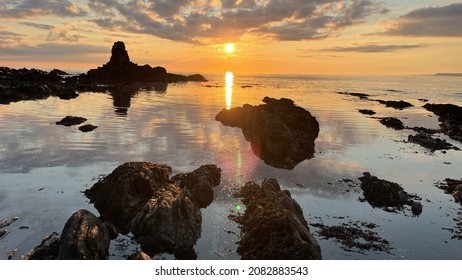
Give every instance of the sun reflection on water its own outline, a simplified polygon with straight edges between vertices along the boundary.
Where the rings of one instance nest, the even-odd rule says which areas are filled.
[[[226,109],[228,110],[231,108],[232,104],[232,96],[233,86],[234,76],[232,72],[226,72],[225,77],[225,91],[226,105]]]

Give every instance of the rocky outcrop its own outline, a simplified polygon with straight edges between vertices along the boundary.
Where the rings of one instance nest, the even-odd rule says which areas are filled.
[[[443,190],[444,190],[445,193],[450,194],[454,197],[456,203],[458,203],[462,205],[462,179],[459,180],[447,178],[444,182],[437,183],[437,187]]]
[[[110,236],[107,227],[95,216],[87,210],[79,210],[71,216],[65,225],[61,235],[61,240],[58,258],[66,260],[100,260],[107,259],[109,255]]]
[[[429,135],[425,133],[418,133],[415,135],[410,135],[408,136],[408,140],[409,142],[418,144],[423,147],[429,149],[430,151],[441,150],[445,150],[452,149],[459,150],[458,148],[449,143],[445,140],[444,139],[434,138]]]
[[[419,197],[407,193],[401,186],[396,183],[381,179],[371,175],[369,172],[364,172],[362,177],[359,178],[365,199],[371,206],[376,207],[383,208],[388,211],[401,210],[405,204],[412,207],[413,214],[418,215],[422,212],[422,208],[421,203],[413,200]]]
[[[233,218],[240,224],[241,230],[241,237],[238,243],[239,245],[237,251],[244,259],[305,259],[321,259],[321,249],[316,239],[311,235],[307,222],[304,218],[302,209],[296,201],[291,198],[290,192],[286,190],[282,191],[276,179],[269,179],[263,182],[261,186],[253,182],[249,182],[245,184],[237,195],[241,198],[246,207],[245,214]]]
[[[169,74],[165,68],[160,66],[152,67],[149,65],[140,66],[130,61],[128,53],[123,42],[119,41],[114,43],[111,52],[111,58],[106,64],[96,69],[92,69],[87,72],[87,78],[92,81],[100,81],[120,83],[123,82],[168,82],[191,81],[207,81],[202,75],[197,74],[189,76],[185,76],[176,74]]]
[[[233,127],[240,127],[246,140],[250,142],[253,153],[262,159],[268,164],[275,167],[288,169],[292,169],[299,163],[304,160],[312,158],[314,155],[315,140],[318,136],[319,130],[319,125],[315,117],[311,115],[308,111],[300,107],[294,105],[292,100],[284,98],[278,100],[273,98],[265,97],[262,101],[267,104],[255,106],[247,104],[241,107],[230,109],[231,110],[224,109],[216,115],[215,119],[225,125]]]
[[[24,68],[20,69],[14,69],[6,67],[0,67],[0,104],[8,104],[11,102],[15,102],[25,100],[32,100],[45,99],[51,96],[58,96],[64,99],[71,99],[78,96],[74,89],[74,87],[64,83],[65,79],[62,75],[58,75],[58,70],[54,70],[50,72],[34,69],[28,69]]]
[[[60,235],[54,231],[53,233],[45,237],[42,241],[40,245],[39,245],[26,255],[22,257],[23,259],[36,260],[57,260],[59,256],[59,252],[61,243]]]
[[[197,256],[193,248],[201,234],[202,217],[200,209],[206,207],[212,203],[214,196],[213,188],[220,183],[221,170],[214,165],[205,165],[190,173],[180,174],[170,178],[172,172],[170,166],[143,162],[131,162],[119,166],[110,174],[98,182],[84,193],[101,213],[101,219],[115,225],[117,231],[123,233],[132,232],[145,252],[154,254],[161,252],[173,253],[178,258],[195,259]]]
[[[95,207],[100,213],[102,219],[111,221],[121,233],[129,233],[129,223],[148,201],[151,197],[154,191],[169,184],[169,180],[172,170],[170,166],[145,162],[127,162],[118,167],[110,174],[95,184],[89,189],[85,191],[85,195],[90,199],[90,203],[94,203]]]
[[[432,112],[439,117],[441,131],[445,134],[449,136],[449,137],[462,143],[462,107],[456,105],[450,104],[431,104],[427,103],[422,107]]]

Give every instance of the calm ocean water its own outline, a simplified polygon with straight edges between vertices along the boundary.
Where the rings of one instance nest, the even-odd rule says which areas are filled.
[[[57,98],[0,105],[0,220],[17,215],[19,220],[6,229],[10,232],[0,242],[0,259],[6,259],[10,251],[17,249],[16,259],[38,245],[44,236],[54,231],[60,232],[71,214],[82,208],[97,212],[81,192],[93,185],[101,174],[107,174],[125,161],[148,161],[168,164],[177,172],[191,171],[203,164],[215,163],[222,169],[222,183],[216,190],[216,197],[212,205],[203,210],[202,236],[195,247],[200,259],[240,259],[236,251],[239,229],[227,216],[241,203],[231,195],[243,183],[250,180],[260,182],[266,178],[275,177],[284,189],[288,189],[301,206],[308,222],[332,225],[358,221],[377,223],[376,232],[394,248],[388,253],[371,251],[357,252],[344,251],[339,244],[316,235],[317,228],[309,228],[321,244],[323,259],[462,259],[462,240],[452,239],[450,230],[457,226],[453,218],[462,218],[460,206],[433,184],[446,178],[461,179],[462,152],[451,150],[444,154],[440,152],[431,153],[416,145],[404,142],[412,131],[387,129],[376,120],[360,114],[357,109],[371,109],[377,112],[377,117],[398,117],[408,126],[438,127],[437,117],[420,107],[426,103],[418,100],[424,98],[431,103],[450,103],[462,106],[462,78],[423,76],[393,77],[289,76],[246,76],[230,73],[208,76],[208,83],[182,83],[130,92],[102,93],[82,93],[77,99],[66,101]],[[248,103],[257,106],[265,96],[292,98],[297,105],[310,111],[320,123],[320,134],[316,141],[316,153],[313,159],[304,161],[292,170],[277,169],[269,166],[253,154],[240,129],[226,127],[213,119],[222,108],[231,108]],[[423,212],[418,218],[406,213],[389,213],[358,200],[362,196],[359,187],[353,188],[339,181],[345,179],[356,180],[365,171],[384,179],[399,183],[408,192],[422,197]],[[338,94],[337,90],[367,93],[378,99],[408,101],[416,106],[401,111],[373,102]],[[82,133],[75,127],[63,127],[52,124],[68,115],[82,116],[98,128],[90,133]],[[112,259],[122,258],[138,248],[129,238],[121,236],[111,246]],[[461,148],[462,144],[438,135]]]

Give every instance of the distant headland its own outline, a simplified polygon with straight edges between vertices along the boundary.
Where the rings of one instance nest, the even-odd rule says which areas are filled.
[[[449,76],[458,77],[462,77],[462,73],[437,73],[432,76]]]

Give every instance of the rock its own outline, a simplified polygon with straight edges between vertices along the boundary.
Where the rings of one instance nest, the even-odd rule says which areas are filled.
[[[242,128],[245,139],[250,142],[253,153],[262,159],[268,164],[275,167],[288,169],[292,169],[299,163],[304,160],[312,158],[314,155],[315,140],[319,132],[319,125],[316,119],[306,110],[300,107],[294,105],[292,100],[284,98],[278,100],[272,98],[266,97],[262,100],[267,104],[255,106],[247,104],[241,107],[230,109],[231,110],[224,109],[216,115],[215,119],[225,125],[233,127],[238,127]]]
[[[422,213],[422,209],[423,207],[421,203],[419,202],[414,202],[416,201],[412,202],[411,206],[411,210],[414,215],[420,215]]]
[[[395,109],[402,110],[409,107],[413,107],[414,106],[410,103],[405,101],[391,101],[377,100],[373,100],[385,105],[387,106],[385,107],[391,107]]]
[[[451,138],[458,141],[462,143],[462,107],[456,105],[450,104],[426,104],[422,107],[432,112],[439,117],[440,125],[442,132],[447,135]]]
[[[83,132],[86,133],[86,132],[90,132],[96,129],[97,127],[98,129],[98,126],[90,125],[92,124],[88,124],[86,125],[80,126],[78,129]]]
[[[20,218],[18,217],[10,217],[12,218],[8,218],[4,220],[1,220],[0,222],[0,228],[6,227],[17,221]]]
[[[61,243],[60,237],[58,233],[55,232],[50,235],[46,237],[42,240],[41,244],[39,245],[29,253],[22,257],[23,259],[36,260],[57,260],[59,255],[59,250]]]
[[[367,115],[375,115],[376,113],[375,111],[366,109],[361,109],[358,111],[362,114]]]
[[[418,101],[424,102],[428,102],[430,100],[423,98],[419,98]]]
[[[444,183],[439,183],[438,182],[437,187],[445,191],[445,193],[451,194],[454,198],[456,203],[460,203],[462,206],[462,179],[460,180],[446,178]]]
[[[317,241],[311,234],[301,208],[297,202],[291,198],[289,191],[282,191],[276,179],[268,179],[263,182],[261,186],[253,182],[247,182],[241,189],[237,195],[241,198],[246,207],[245,214],[233,218],[240,224],[241,234],[237,251],[244,259],[281,259],[285,260],[290,259],[322,259],[321,250]]]
[[[175,253],[176,258],[189,259],[195,259],[197,256],[193,248],[201,234],[202,215],[200,209],[208,206],[213,201],[213,187],[220,183],[220,169],[213,165],[205,165],[194,171],[185,175],[179,186],[174,181],[157,189],[149,200],[131,222],[131,231],[142,246],[142,249],[150,253],[163,252]]]
[[[408,194],[399,184],[385,180],[379,179],[368,172],[364,172],[362,177],[358,178],[361,182],[360,186],[363,191],[363,194],[366,200],[371,206],[375,207],[379,207],[385,209],[392,207],[401,210],[405,204],[411,206],[414,201],[412,199],[418,197]]]
[[[71,116],[67,116],[61,120],[55,123],[58,125],[69,126],[78,125],[87,121],[87,119],[82,117]]]
[[[79,96],[74,89],[65,89],[57,94],[58,97],[63,100],[69,100],[77,98]]]
[[[192,75],[187,76],[187,81],[203,82],[207,82],[208,81],[204,78],[205,77],[199,74],[194,74]]]
[[[85,194],[95,206],[101,215],[101,220],[108,220],[112,222],[120,232],[125,234],[129,232],[129,223],[145,205],[154,193],[154,191],[166,186],[169,184],[169,178],[172,171],[171,166],[155,164],[147,162],[128,162],[118,167],[110,174],[96,183],[89,189],[85,191]]]
[[[95,216],[87,210],[79,210],[72,215],[66,223],[61,235],[61,242],[59,252],[59,259],[70,260],[103,260],[108,258],[109,254],[110,237],[109,232],[105,225]]]
[[[379,121],[381,123],[387,127],[390,128],[397,130],[401,130],[405,128],[401,120],[398,119],[394,117],[388,117],[384,118],[380,118]]]
[[[110,61],[98,68],[89,70],[85,78],[91,81],[99,81],[117,83],[121,83],[126,82],[130,83],[137,82],[167,82],[190,81],[206,81],[204,77],[199,74],[188,76],[173,74],[169,74],[165,68],[160,66],[154,67],[147,65],[140,66],[130,61],[128,53],[123,42],[119,41],[114,43],[111,52],[111,56]]]
[[[61,76],[70,75],[66,72],[58,69],[54,69],[48,73],[50,74],[48,75],[57,76]]]
[[[152,260],[152,258],[150,256],[143,252],[136,252],[138,253],[134,253],[130,255],[127,259],[128,260]]]
[[[5,235],[6,237],[7,231],[6,230],[0,229],[0,239],[2,239]]]
[[[363,93],[347,92],[337,92],[337,94],[348,95],[356,97],[359,97],[361,99],[368,99],[370,95],[368,94]]]
[[[438,138],[434,138],[427,134],[423,133],[418,133],[415,135],[410,135],[408,136],[408,140],[409,142],[418,144],[423,147],[432,150],[430,151],[452,149],[459,150],[459,149],[446,141]]]

